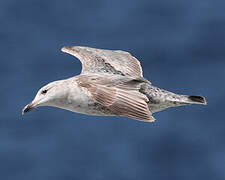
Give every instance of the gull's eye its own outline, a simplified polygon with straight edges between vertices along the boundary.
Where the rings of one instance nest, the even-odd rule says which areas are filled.
[[[41,94],[43,94],[43,95],[47,93],[47,92],[46,88],[45,90],[43,90],[42,89]]]

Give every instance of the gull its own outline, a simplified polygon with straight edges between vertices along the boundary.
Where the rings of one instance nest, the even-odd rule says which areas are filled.
[[[152,115],[152,113],[160,111],[170,107],[173,107],[192,104],[201,104],[206,105],[206,99],[202,96],[184,95],[176,94],[154,86],[148,80],[143,77],[142,68],[139,61],[129,53],[121,50],[109,50],[78,46],[72,46],[68,47],[64,47],[60,50],[74,56],[82,62],[82,70],[80,75],[65,79],[52,82],[46,85],[39,90],[32,102],[25,106],[21,113],[24,114],[39,106],[51,106],[60,108],[79,113],[100,116],[122,116],[141,121],[148,122],[152,122],[156,120]]]

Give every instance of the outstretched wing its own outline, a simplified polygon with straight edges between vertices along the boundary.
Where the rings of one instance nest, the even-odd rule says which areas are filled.
[[[133,76],[143,76],[142,73],[142,69],[139,61],[129,53],[124,51],[118,50],[106,50],[87,47],[77,46],[72,46],[70,47],[64,47],[61,49],[62,51],[70,54],[76,57],[81,61],[82,65],[82,74],[87,73],[97,73],[101,72],[111,74],[115,74]]]
[[[108,83],[106,83],[107,79],[96,75],[90,76],[92,75],[80,75],[77,79],[78,84],[83,88],[85,88],[85,93],[93,99],[100,104],[106,107],[110,110],[116,115],[120,116],[124,116],[138,120],[148,122],[152,122],[155,120],[150,111],[147,104],[148,98],[143,94],[138,91],[139,85],[145,81],[128,78],[127,80],[119,78],[120,79],[116,79],[122,83],[116,83],[116,87],[110,78],[108,78]]]

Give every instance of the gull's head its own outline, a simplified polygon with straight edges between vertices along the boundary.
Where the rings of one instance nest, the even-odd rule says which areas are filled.
[[[22,114],[24,114],[28,112],[37,107],[42,106],[56,106],[56,107],[62,103],[65,98],[67,93],[66,88],[62,88],[62,86],[65,84],[61,81],[54,81],[56,82],[52,82],[46,85],[39,90],[36,95],[32,102],[25,106],[22,111]]]

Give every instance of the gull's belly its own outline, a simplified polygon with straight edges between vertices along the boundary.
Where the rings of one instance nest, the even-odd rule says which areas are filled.
[[[91,115],[104,115],[109,116],[114,114],[106,107],[96,102],[91,98],[84,93],[82,90],[71,93],[70,92],[70,96],[68,96],[67,101],[68,102],[64,103],[64,107],[61,107],[61,108],[69,110],[73,112],[74,112]]]

